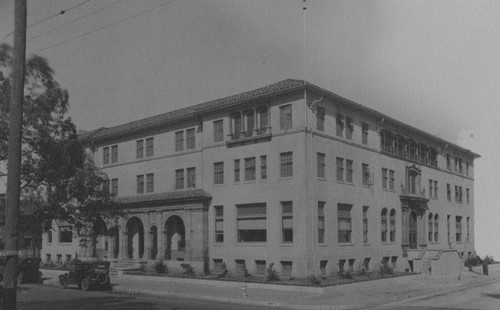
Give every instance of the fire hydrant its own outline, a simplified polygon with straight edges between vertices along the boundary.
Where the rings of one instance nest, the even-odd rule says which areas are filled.
[[[243,291],[243,297],[246,298],[248,297],[247,290],[247,285],[245,284],[243,284],[240,289]]]

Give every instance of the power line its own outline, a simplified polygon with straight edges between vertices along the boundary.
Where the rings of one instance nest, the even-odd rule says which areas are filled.
[[[29,28],[33,26],[43,22],[51,19],[60,15],[62,15],[69,11],[74,9],[92,0],[86,0],[69,8],[61,11],[57,13],[42,19],[33,23],[27,25],[27,28]],[[11,32],[1,38],[0,41],[2,41],[13,34],[13,32]]]
[[[117,1],[112,3],[106,6],[96,10],[88,14],[82,16],[74,20],[67,23],[61,25],[45,32],[28,39],[28,41],[31,41],[60,29],[83,19],[89,16],[93,15],[118,3],[123,1],[124,0],[119,0]]]
[[[143,14],[154,10],[172,3],[176,1],[177,0],[172,0],[165,3],[158,5],[146,10],[137,13],[128,17],[119,20],[101,27],[84,33],[79,35],[62,41],[58,43],[54,44],[42,49],[35,51],[35,53],[38,52],[44,51],[75,40],[91,34],[104,29],[125,21],[136,17]]]

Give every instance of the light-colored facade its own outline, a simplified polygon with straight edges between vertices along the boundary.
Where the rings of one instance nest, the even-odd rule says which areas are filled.
[[[282,276],[304,277],[311,273],[329,274],[340,270],[377,269],[382,263],[400,270],[411,269],[418,271],[426,268],[422,258],[443,255],[451,250],[466,255],[474,251],[474,187],[473,162],[477,154],[341,97],[314,85],[296,80],[287,80],[259,89],[111,128],[101,128],[82,137],[98,164],[109,177],[110,185],[127,212],[127,217],[107,225],[106,229],[113,229],[113,235],[98,242],[100,256],[120,260],[153,261],[162,258],[170,261],[169,266],[189,261],[199,273],[205,268],[219,271],[224,261],[231,273],[263,274],[271,262]],[[53,238],[51,243],[45,235],[42,257],[80,253],[76,241],[66,247]]]

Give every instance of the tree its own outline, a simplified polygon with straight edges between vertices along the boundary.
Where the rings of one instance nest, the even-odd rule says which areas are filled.
[[[53,220],[59,222],[63,221],[75,227],[83,246],[89,241],[95,241],[96,227],[100,221],[106,221],[121,215],[120,207],[113,201],[113,196],[109,192],[107,176],[98,169],[91,158],[84,153],[84,148],[78,138],[76,127],[66,114],[69,107],[69,95],[67,90],[62,88],[54,78],[54,72],[45,58],[35,55],[26,60],[25,95],[23,113],[22,159],[21,170],[21,187],[23,195],[37,202],[32,215],[24,215],[23,228],[42,227],[45,231],[49,229]],[[12,48],[3,43],[0,47],[0,162],[8,163],[9,105],[11,85],[10,80],[12,56]]]

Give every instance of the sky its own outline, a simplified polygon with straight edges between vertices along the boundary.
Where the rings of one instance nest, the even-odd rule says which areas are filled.
[[[87,130],[112,126],[250,90],[288,78],[305,79],[314,84],[467,148],[481,155],[475,162],[475,221],[476,249],[479,255],[492,255],[500,260],[500,246],[495,237],[500,235],[500,212],[496,207],[496,200],[500,201],[500,191],[496,187],[496,171],[500,171],[500,161],[496,160],[500,150],[497,121],[500,117],[500,1],[421,0],[409,1],[367,1],[307,0],[305,15],[302,0],[55,0],[28,0],[28,24],[36,24],[28,28],[27,54],[37,54],[47,58],[59,82],[70,94],[70,115],[79,129]],[[12,43],[14,0],[0,0],[0,42]]]

